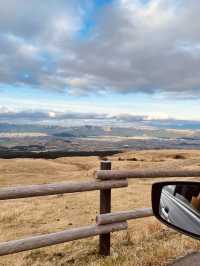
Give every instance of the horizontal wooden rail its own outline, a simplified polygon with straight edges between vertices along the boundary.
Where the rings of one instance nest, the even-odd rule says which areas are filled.
[[[0,243],[0,256],[5,255],[16,253],[20,252],[39,248],[66,242],[75,240],[89,237],[110,232],[113,232],[127,229],[127,222],[123,222],[119,223],[116,223],[104,225],[99,225],[101,226],[95,225],[66,230],[61,232],[54,233],[37,236],[32,237],[24,239],[5,242],[4,243]]]
[[[67,182],[57,183],[38,185],[33,185],[14,187],[1,188],[0,191],[0,200],[14,199],[21,198],[33,197],[59,194],[68,193],[80,192],[105,189],[116,188],[127,187],[128,185],[128,181],[124,179],[125,180],[113,180],[103,181],[97,180],[93,181],[77,182]]]
[[[145,178],[164,177],[166,178],[171,177],[200,177],[200,170],[176,169],[178,170],[166,169],[161,169],[157,170],[153,169],[138,169],[134,170],[128,171],[110,170],[112,171],[101,170],[97,171],[97,178],[103,180],[119,179],[130,178]]]
[[[153,213],[151,208],[145,208],[143,209],[138,209],[130,211],[114,212],[115,213],[102,214],[97,216],[96,219],[97,224],[100,225],[111,224],[116,222],[120,222],[132,219],[142,218],[146,217],[153,216]]]

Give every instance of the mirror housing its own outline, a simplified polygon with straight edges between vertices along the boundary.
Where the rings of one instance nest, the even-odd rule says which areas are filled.
[[[180,181],[169,181],[165,182],[154,183],[152,186],[152,195],[151,193],[152,201],[152,205],[153,213],[158,220],[170,227],[182,233],[198,239],[200,239],[200,182]]]

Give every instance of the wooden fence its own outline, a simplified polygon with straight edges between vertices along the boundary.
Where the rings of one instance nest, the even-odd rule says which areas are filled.
[[[96,225],[93,225],[66,230],[59,232],[36,236],[30,237],[24,239],[16,240],[0,243],[0,255],[6,255],[34,249],[57,244],[98,235],[99,235],[99,254],[106,256],[110,255],[110,233],[128,229],[127,220],[148,217],[153,215],[151,208],[133,210],[111,213],[111,189],[127,187],[128,186],[128,182],[127,178],[173,177],[200,177],[200,171],[178,170],[173,171],[157,170],[148,170],[118,171],[111,171],[111,161],[102,161],[100,169],[97,173],[97,179],[93,181],[77,182],[66,182],[50,184],[2,188],[0,190],[0,200],[4,200],[51,195],[67,193],[81,192],[97,190],[100,190],[100,213],[96,218]]]

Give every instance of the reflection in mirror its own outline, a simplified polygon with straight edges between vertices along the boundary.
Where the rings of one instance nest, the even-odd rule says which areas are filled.
[[[174,185],[165,185],[162,189],[160,200],[159,212],[161,217],[169,223],[178,227],[179,228],[189,232],[189,233],[200,234],[200,184],[180,184],[182,183]]]

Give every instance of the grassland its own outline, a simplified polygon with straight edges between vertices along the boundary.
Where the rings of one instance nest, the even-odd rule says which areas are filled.
[[[40,249],[2,257],[0,259],[0,266],[53,266],[76,265],[88,265],[92,266],[103,265],[107,266],[118,265],[126,266],[130,265],[147,266],[168,265],[178,257],[194,251],[200,250],[200,242],[192,239],[167,228],[152,218],[147,218],[130,221],[128,231],[120,232],[112,234],[112,252],[111,256],[107,258],[102,258],[98,256],[98,237],[81,240]],[[0,241],[5,241],[43,233],[48,233],[90,224],[95,222],[95,217],[99,209],[99,191],[80,193],[36,198],[12,200],[1,202],[0,209]],[[0,187],[20,185],[23,184],[41,184],[60,181],[94,179],[96,170],[99,168],[100,159],[97,157],[70,157],[51,160],[29,159],[0,160]],[[108,158],[112,160],[113,169],[130,169],[150,167],[161,168],[172,168],[183,167],[189,169],[200,168],[200,151],[191,151],[163,150],[157,151],[151,150],[149,151],[134,151],[116,155]],[[143,207],[151,207],[150,198],[151,185],[155,179],[133,179],[129,181],[129,187],[113,190],[112,195],[112,211],[126,210]]]

